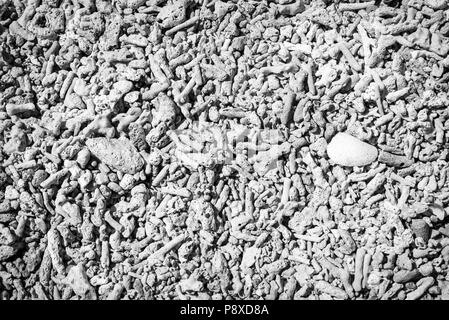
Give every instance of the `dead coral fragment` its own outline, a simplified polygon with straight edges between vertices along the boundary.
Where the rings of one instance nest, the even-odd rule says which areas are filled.
[[[77,265],[70,267],[67,275],[64,279],[63,282],[70,286],[74,293],[80,296],[85,299],[96,300],[97,296],[94,287],[90,284],[89,279],[87,275],[83,265],[81,263]]]
[[[327,153],[330,159],[337,164],[344,166],[364,166],[369,164],[376,160],[378,153],[376,148],[346,133],[339,133],[333,137],[331,141],[327,147]]]
[[[130,174],[134,174],[140,171],[144,165],[144,161],[132,143],[127,138],[111,139],[101,137],[99,138],[92,138],[87,140],[86,144],[92,154],[102,162],[118,171]]]
[[[186,20],[186,11],[188,0],[178,0],[165,6],[158,12],[157,19],[160,21],[162,28],[171,28],[176,26],[180,24]]]

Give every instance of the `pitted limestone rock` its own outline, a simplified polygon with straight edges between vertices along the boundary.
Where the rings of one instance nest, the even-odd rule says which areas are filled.
[[[358,139],[346,133],[340,132],[332,138],[331,142],[327,145],[327,153],[330,159],[337,164],[343,166],[364,166],[373,162],[377,159],[378,153],[377,149],[373,146]]]

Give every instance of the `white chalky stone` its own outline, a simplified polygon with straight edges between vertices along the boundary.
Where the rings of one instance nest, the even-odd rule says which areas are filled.
[[[335,163],[342,166],[364,166],[373,162],[377,159],[378,153],[377,149],[373,146],[362,141],[346,133],[337,133],[332,139],[327,148],[327,153],[330,159]]]

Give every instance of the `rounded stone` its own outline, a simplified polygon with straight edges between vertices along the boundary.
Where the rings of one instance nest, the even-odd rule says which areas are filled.
[[[375,161],[378,155],[378,151],[375,147],[356,138],[346,133],[342,133],[340,132],[333,137],[327,148],[327,153],[330,159],[335,163],[342,166],[365,166]]]

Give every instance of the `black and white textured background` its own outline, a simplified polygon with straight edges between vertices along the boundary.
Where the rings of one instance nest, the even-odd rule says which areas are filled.
[[[0,0],[0,300],[56,299],[449,299],[449,168],[448,163],[449,1],[442,0],[329,1],[325,0],[227,1],[205,0]]]

